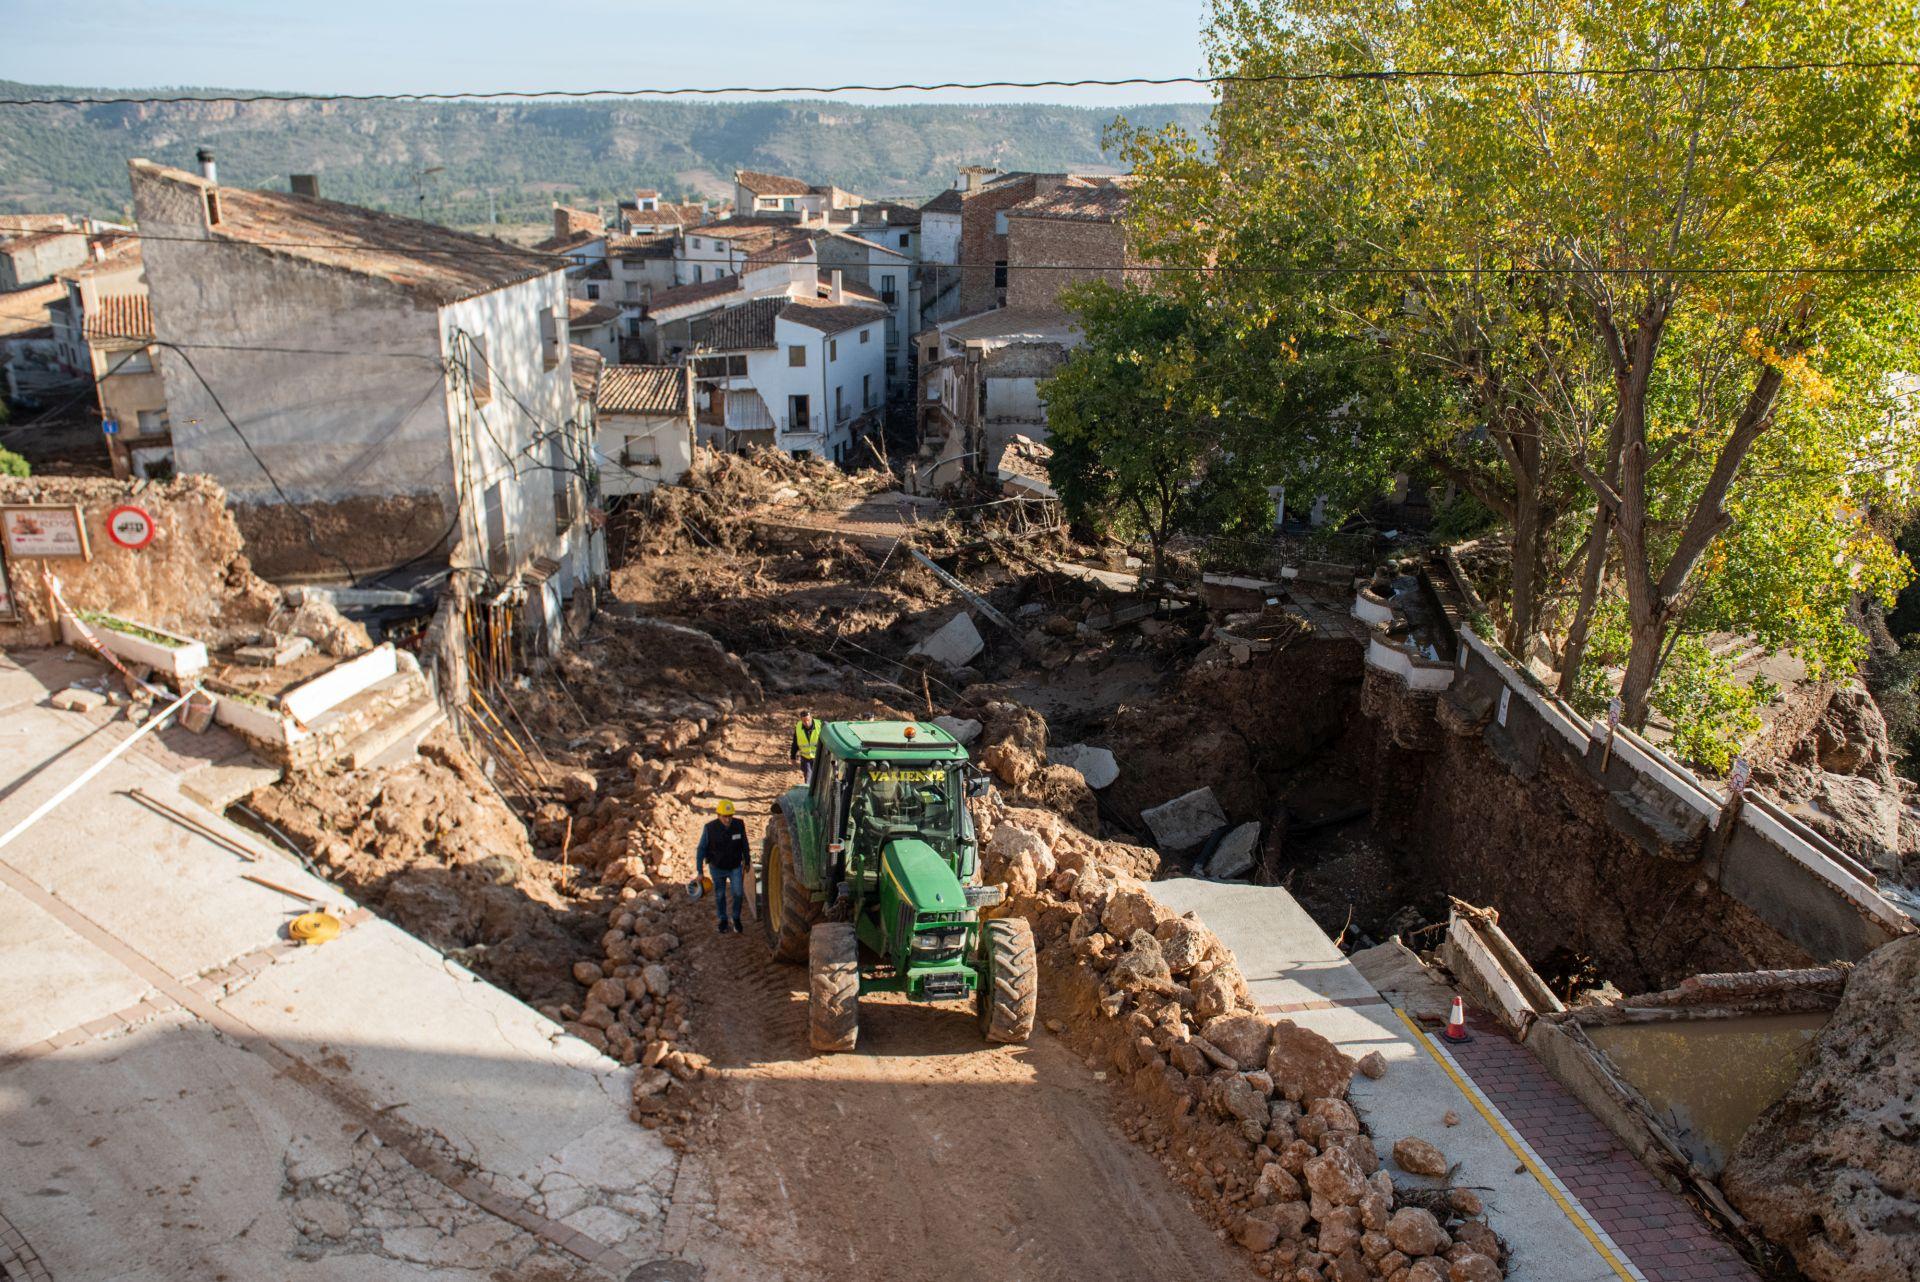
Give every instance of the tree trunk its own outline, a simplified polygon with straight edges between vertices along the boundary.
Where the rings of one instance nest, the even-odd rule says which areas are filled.
[[[1572,700],[1585,659],[1592,620],[1596,610],[1605,563],[1610,531],[1609,511],[1605,502],[1597,503],[1588,539],[1575,612],[1570,624],[1562,660],[1557,693],[1561,699]]]

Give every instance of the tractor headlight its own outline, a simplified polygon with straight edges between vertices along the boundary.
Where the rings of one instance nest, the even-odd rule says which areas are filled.
[[[960,956],[965,946],[968,930],[963,926],[951,927],[935,927],[918,931],[914,934],[910,947],[910,960],[917,962],[938,962],[950,960]]]

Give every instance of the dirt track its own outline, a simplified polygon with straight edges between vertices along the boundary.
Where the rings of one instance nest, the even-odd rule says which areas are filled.
[[[752,921],[747,936],[716,936],[704,900],[682,909],[700,1045],[722,1078],[691,1154],[704,1169],[715,1218],[692,1251],[716,1279],[1056,1279],[1089,1271],[1114,1280],[1251,1277],[1245,1257],[1216,1238],[1152,1157],[1122,1137],[1111,1116],[1115,1097],[1071,1051],[1041,1029],[1027,1048],[987,1047],[967,1006],[919,1006],[891,997],[863,1001],[860,1050],[847,1056],[812,1056],[806,1045],[805,970],[771,961]],[[783,731],[797,700],[737,721],[725,734],[713,787],[739,800],[756,840],[774,797],[795,778],[785,764]]]

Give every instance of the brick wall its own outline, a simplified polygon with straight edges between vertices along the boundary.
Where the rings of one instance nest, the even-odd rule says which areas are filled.
[[[964,198],[960,247],[961,277],[959,315],[971,315],[1004,304],[1004,290],[995,286],[994,264],[1009,259],[1007,235],[996,232],[997,214],[1053,189],[1062,180],[1060,175],[1025,175]]]

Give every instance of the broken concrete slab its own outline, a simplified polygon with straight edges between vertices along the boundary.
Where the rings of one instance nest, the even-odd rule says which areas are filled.
[[[780,694],[809,693],[839,688],[845,677],[844,669],[811,653],[794,648],[754,653],[745,656],[745,662],[760,678],[767,689]]]
[[[985,643],[970,616],[962,612],[913,648],[912,654],[928,658],[952,668],[964,667],[985,650]]]
[[[1156,845],[1164,852],[1179,853],[1197,848],[1214,832],[1228,823],[1227,816],[1210,788],[1203,787],[1184,794],[1158,806],[1141,812],[1141,817],[1153,833]]]
[[[1113,753],[1108,749],[1082,744],[1075,744],[1049,750],[1048,756],[1050,763],[1069,767],[1078,771],[1086,781],[1089,787],[1098,790],[1106,788],[1116,781],[1120,772]]]
[[[934,717],[932,724],[946,731],[961,745],[968,745],[978,738],[983,728],[982,722],[974,719],[943,716]]]
[[[1224,880],[1242,877],[1252,871],[1261,827],[1259,822],[1249,822],[1235,827],[1224,836],[1207,865],[1206,875],[1211,878]]]
[[[310,654],[314,648],[312,640],[305,636],[296,635],[267,643],[241,647],[235,650],[234,655],[237,660],[248,665],[269,667],[284,666]]]
[[[92,712],[106,705],[108,700],[105,694],[77,685],[59,691],[49,700],[50,706],[58,710],[81,712]]]

